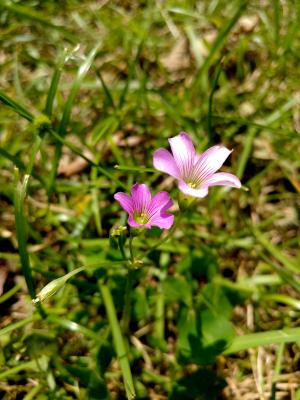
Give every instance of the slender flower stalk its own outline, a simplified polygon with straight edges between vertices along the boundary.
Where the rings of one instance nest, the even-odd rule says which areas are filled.
[[[153,198],[147,185],[137,183],[132,187],[131,196],[122,192],[115,193],[114,197],[128,214],[128,223],[131,227],[138,228],[150,228],[153,226],[157,226],[162,229],[170,229],[174,220],[174,216],[166,212],[174,204],[167,192],[158,192]]]
[[[221,172],[216,173],[223,164],[232,151],[221,145],[217,145],[210,148],[200,155],[196,153],[194,146],[190,137],[187,133],[183,132],[178,135],[169,139],[170,147],[171,145],[172,154],[167,150],[162,148],[155,151],[153,158],[153,163],[155,168],[172,176],[178,180],[178,187],[184,194],[195,197],[202,198],[208,194],[209,187],[214,186],[226,186],[240,188],[241,184],[240,180],[233,174]]]

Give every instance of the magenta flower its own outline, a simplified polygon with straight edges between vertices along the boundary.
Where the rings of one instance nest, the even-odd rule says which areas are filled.
[[[183,132],[178,135],[169,139],[170,147],[171,145],[172,154],[167,150],[162,148],[155,151],[153,159],[154,167],[158,170],[166,173],[176,178],[179,182],[178,187],[184,193],[191,196],[201,198],[205,197],[208,193],[209,186],[227,186],[241,188],[241,182],[235,175],[223,172],[215,173],[222,165],[232,151],[221,145],[216,145],[210,148],[200,155],[196,153],[194,146],[190,137],[187,133]]]
[[[174,216],[165,212],[174,204],[167,192],[158,192],[152,199],[151,193],[147,185],[135,183],[131,190],[131,196],[123,192],[119,192],[114,195],[115,200],[117,200],[125,211],[129,214],[128,221],[129,225],[136,228],[150,228],[153,226],[157,226],[162,229],[169,229],[172,225],[174,220]]]

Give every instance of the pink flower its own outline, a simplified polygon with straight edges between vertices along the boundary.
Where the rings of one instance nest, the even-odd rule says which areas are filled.
[[[221,145],[216,145],[210,148],[200,155],[196,153],[194,146],[190,137],[187,133],[183,132],[178,135],[168,140],[171,146],[172,154],[167,150],[162,148],[155,151],[153,159],[154,167],[158,170],[166,173],[176,178],[179,182],[178,187],[184,193],[191,196],[201,198],[205,197],[208,193],[209,186],[227,186],[241,188],[241,182],[235,175],[228,173],[215,173],[222,165],[232,151]]]
[[[123,192],[119,192],[114,195],[115,200],[117,200],[125,211],[129,214],[128,221],[129,225],[136,228],[150,228],[153,226],[157,226],[162,229],[169,229],[172,225],[174,220],[174,216],[165,212],[174,204],[167,192],[158,192],[152,199],[151,193],[147,185],[135,183],[131,190],[131,196]]]

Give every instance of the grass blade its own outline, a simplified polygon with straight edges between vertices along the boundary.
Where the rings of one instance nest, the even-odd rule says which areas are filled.
[[[20,321],[18,321],[14,323],[12,323],[5,327],[1,329],[0,330],[0,337],[4,335],[8,334],[15,330],[27,325],[35,321],[40,319],[40,315],[36,314],[33,315]]]
[[[27,250],[26,224],[26,219],[24,215],[24,202],[26,194],[29,179],[31,175],[25,175],[23,181],[20,183],[18,180],[20,174],[16,173],[15,186],[14,206],[15,216],[16,232],[18,244],[18,248],[21,262],[22,269],[25,279],[28,290],[30,295],[32,299],[35,299],[36,295],[29,259],[29,256]]]
[[[273,344],[279,344],[295,342],[300,342],[300,328],[288,328],[286,329],[269,331],[267,332],[260,332],[241,336],[235,337],[235,338],[229,347],[225,350],[223,354],[232,354],[260,346],[268,345]]]
[[[135,399],[135,391],[129,362],[123,336],[120,327],[117,317],[116,312],[111,294],[109,288],[105,285],[99,282],[99,287],[101,292],[104,303],[109,321],[112,332],[115,348],[118,358],[122,372],[126,394],[128,399]]]
[[[11,98],[1,91],[0,92],[0,101],[1,101],[10,108],[24,118],[31,122],[33,122],[34,118],[34,116],[22,105]]]
[[[258,242],[271,254],[290,271],[294,273],[298,273],[300,272],[300,268],[294,263],[292,259],[285,255],[274,245],[256,228],[253,227],[252,230],[253,233]]]
[[[101,44],[97,44],[92,50],[81,65],[78,70],[78,72],[74,82],[73,83],[63,111],[62,117],[58,129],[58,134],[63,137],[66,135],[68,123],[69,123],[71,112],[75,98],[83,80],[85,76],[89,70]],[[57,170],[58,165],[61,155],[62,144],[59,141],[56,145],[55,154],[53,162],[49,185],[49,193],[53,192]]]
[[[212,46],[208,55],[203,64],[196,75],[195,80],[193,86],[197,87],[201,79],[203,74],[207,71],[211,64],[216,54],[220,49],[224,43],[232,29],[238,21],[244,11],[246,7],[246,1],[240,1],[237,8],[235,12],[229,20],[225,25],[219,32]]]
[[[220,75],[222,71],[222,66],[221,64],[222,60],[220,60],[217,65],[216,69],[213,76],[212,83],[212,87],[209,98],[208,103],[208,113],[207,120],[208,134],[209,144],[213,144],[214,142],[214,136],[212,120],[212,119],[213,97],[217,87]]]
[[[61,58],[55,68],[54,71],[51,82],[46,101],[45,110],[46,116],[47,114],[50,118],[52,114],[52,110],[56,92],[57,92],[59,82],[63,66],[69,57],[69,53],[64,52]]]

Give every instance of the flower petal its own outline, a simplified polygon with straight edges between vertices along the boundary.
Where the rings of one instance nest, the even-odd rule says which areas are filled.
[[[170,229],[173,224],[174,220],[174,215],[169,214],[165,213],[160,214],[162,215],[157,215],[157,216],[150,220],[151,226],[157,226],[162,229]]]
[[[131,193],[133,204],[133,211],[136,212],[143,212],[148,209],[149,206],[151,201],[151,193],[147,185],[143,184],[141,184],[135,183],[132,188]]]
[[[228,173],[216,173],[207,178],[203,181],[202,186],[207,188],[211,186],[226,186],[239,188],[241,187],[241,183],[238,177],[232,174]]]
[[[150,204],[148,209],[148,213],[152,216],[153,216],[158,213],[164,212],[173,205],[173,201],[172,200],[167,192],[158,192],[153,198]]]
[[[183,193],[193,197],[201,198],[205,197],[208,193],[208,188],[206,187],[202,187],[198,189],[192,188],[183,181],[181,180],[178,185],[179,188]]]
[[[174,220],[174,216],[166,212],[173,204],[172,200],[167,192],[158,192],[153,198],[149,207],[148,212],[150,216],[149,223],[152,225],[157,226],[162,229],[169,229],[172,225]]]
[[[174,158],[178,168],[180,172],[181,178],[188,177],[193,169],[194,161],[196,154],[194,146],[191,139],[187,133],[181,132],[180,134],[174,137],[169,139],[169,141]]]
[[[155,168],[160,171],[164,172],[174,177],[179,179],[180,175],[180,173],[173,156],[171,154],[168,150],[164,149],[160,149],[156,150],[153,156],[153,162],[154,168]]]
[[[131,197],[127,194],[122,192],[119,192],[114,195],[114,199],[119,202],[122,208],[129,214],[133,213],[133,202]]]
[[[203,153],[199,158],[197,162],[194,167],[193,173],[194,177],[197,177],[197,180],[202,181],[206,178],[215,173],[223,164],[229,155],[232,151],[221,145],[217,145],[210,148]]]

